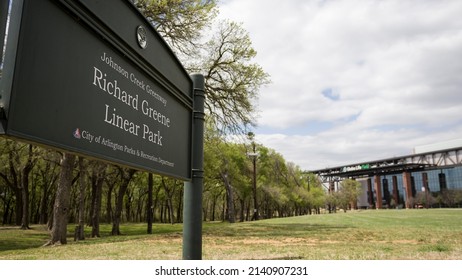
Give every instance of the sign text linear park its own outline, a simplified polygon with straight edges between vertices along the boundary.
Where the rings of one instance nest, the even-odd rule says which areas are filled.
[[[172,125],[170,117],[160,112],[155,108],[160,104],[151,105],[149,101],[142,96],[128,92],[119,86],[120,84],[117,79],[110,79],[107,73],[95,66],[93,68],[93,79],[92,84],[100,90],[101,94],[105,93],[116,99],[122,104],[127,106],[138,113],[140,112],[154,121],[154,124],[140,123],[130,120],[119,113],[116,108],[111,105],[105,103],[103,108],[104,114],[102,114],[104,123],[120,129],[124,132],[138,137],[154,145],[163,146],[163,137],[157,126],[161,125],[169,130]],[[173,167],[175,163],[146,153],[142,150],[137,149],[114,142],[99,135],[95,135],[88,131],[83,130],[80,134],[78,127],[73,135],[77,138],[81,137],[91,143],[93,142],[107,146],[114,150],[118,150],[162,164]],[[167,106],[167,100],[155,91],[149,83],[138,78],[134,73],[130,73],[116,62],[104,52],[100,59],[107,64],[110,68],[109,70],[113,70],[123,78],[127,79],[156,100],[165,107]]]

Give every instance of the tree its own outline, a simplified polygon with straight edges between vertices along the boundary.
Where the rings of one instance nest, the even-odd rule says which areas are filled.
[[[258,64],[252,63],[252,59],[256,57],[256,52],[252,47],[251,41],[247,32],[243,29],[241,25],[233,22],[226,21],[218,24],[217,34],[207,43],[204,49],[200,65],[193,67],[194,71],[205,73],[206,112],[214,121],[220,131],[234,133],[238,134],[244,132],[250,126],[254,126],[255,114],[256,109],[255,104],[259,89],[263,85],[269,83],[269,77]]]
[[[101,208],[102,200],[102,194],[103,184],[107,177],[107,165],[96,161],[91,161],[91,173],[90,177],[91,193],[90,216],[90,224],[92,228],[91,237],[100,237],[100,231],[99,233],[100,225]]]
[[[218,12],[217,4],[215,0],[165,0],[161,1],[143,0],[136,0],[135,3],[138,8],[151,23],[159,33],[176,52],[179,55],[183,55],[190,57],[196,53],[200,45],[200,41],[205,28],[211,23],[216,16]]]
[[[267,218],[272,216],[271,212],[272,204],[278,208],[279,215],[284,215],[284,209],[286,209],[287,215],[291,215],[289,208],[294,206],[298,206],[300,201],[294,199],[298,190],[296,189],[297,184],[292,181],[288,173],[289,173],[285,160],[280,154],[273,150],[259,144],[258,149],[258,170],[257,175],[258,179],[258,183],[265,192],[267,194],[274,194],[260,199],[260,205],[264,213],[263,216]],[[285,202],[287,196],[289,202],[294,205],[290,206]],[[278,193],[285,194],[280,196],[274,196]]]
[[[183,184],[177,180],[173,179],[170,179],[166,177],[162,176],[161,179],[161,184],[165,194],[167,211],[169,223],[174,224],[175,222],[174,205],[174,200],[175,196],[178,192],[179,187]],[[178,213],[177,216],[177,221],[181,221],[180,212],[180,216]]]
[[[16,199],[16,224],[21,226],[21,229],[29,229],[30,204],[29,197],[30,192],[29,187],[29,178],[37,159],[34,146],[30,144],[25,144],[8,140],[1,140],[4,144],[4,148],[2,153],[6,153],[8,156],[8,160],[3,165],[8,168],[0,172],[0,176],[9,188],[13,189]]]
[[[7,201],[15,200],[14,204],[15,208],[14,212],[15,214],[15,222],[19,227],[21,219],[23,207],[22,206],[22,193],[19,184],[18,173],[16,169],[15,158],[19,158],[14,154],[17,154],[17,145],[15,142],[5,139],[0,139],[2,142],[2,169],[4,169],[0,171],[0,176],[3,180],[6,187],[12,191],[12,197]]]
[[[459,190],[455,190],[454,197],[455,195],[455,201],[460,209],[462,202],[462,190],[458,189]]]
[[[256,100],[259,89],[262,85],[269,83],[269,75],[257,64],[252,62],[257,52],[253,49],[250,37],[240,24],[228,21],[217,22],[218,29],[211,32],[207,29],[214,21],[218,12],[216,0],[167,0],[163,1],[133,0],[139,9],[148,19],[178,55],[182,57],[188,71],[192,73],[205,73],[206,112],[220,131],[224,133],[245,133],[249,126],[255,125]],[[213,34],[205,45],[207,34]]]
[[[428,208],[432,207],[432,205],[436,203],[436,200],[431,193],[427,193],[426,191],[422,192],[419,192],[417,193],[414,201],[415,203],[425,207]]]
[[[226,214],[224,218],[233,224],[236,220],[237,213],[236,209],[236,200],[240,202],[241,206],[244,204],[245,200],[251,192],[251,174],[249,166],[250,162],[247,156],[245,147],[241,144],[225,141],[224,137],[216,130],[214,126],[209,123],[207,127],[206,132],[204,151],[204,156],[205,186],[204,191],[211,196],[205,196],[207,200],[210,197],[212,209],[212,219],[215,219],[215,209],[218,199],[223,193],[224,188],[225,206],[223,210]],[[241,209],[241,220],[244,213],[243,209]]]
[[[29,143],[27,150],[27,156],[25,164],[21,168],[21,179],[20,186],[22,194],[23,202],[23,213],[21,221],[21,229],[30,229],[29,224],[29,186],[29,175],[33,168],[35,159],[33,153],[33,146]]]
[[[204,219],[206,220],[208,215],[211,221],[216,220],[216,215],[219,211],[219,206],[222,204],[221,199],[223,196],[224,189],[222,185],[222,180],[218,174],[218,169],[221,163],[220,159],[216,151],[218,143],[222,140],[209,124],[206,128],[204,146],[204,197],[203,195]]]
[[[462,190],[458,189],[446,189],[442,191],[441,192],[441,199],[444,204],[450,207],[453,207],[457,205],[458,205],[459,208],[462,201]]]
[[[362,192],[362,188],[360,183],[352,179],[345,179],[345,180],[341,182],[341,185],[338,196],[338,200],[339,206],[341,206],[345,212],[350,205],[353,209],[357,207],[357,201]]]
[[[326,194],[324,190],[319,186],[315,186],[310,189],[310,202],[311,206],[315,209],[317,214],[320,214],[320,208],[326,205]]]
[[[121,235],[120,228],[120,224],[122,212],[124,197],[127,189],[132,178],[136,171],[135,169],[131,169],[119,167],[118,168],[121,178],[121,182],[119,187],[118,194],[116,202],[116,206],[115,211],[113,217],[113,223],[112,228],[111,235]]]
[[[233,186],[236,173],[236,167],[232,157],[233,157],[233,153],[232,148],[225,143],[221,143],[217,148],[217,155],[219,158],[219,163],[218,172],[226,191],[226,219],[231,223],[235,223],[236,214],[234,204],[234,197],[235,191]]]
[[[72,176],[75,159],[75,155],[68,153],[63,153],[61,161],[61,168],[56,195],[53,212],[53,223],[51,233],[51,240],[44,245],[67,244],[67,229],[69,206],[69,198],[70,190],[72,183]]]
[[[59,177],[59,172],[60,168],[59,163],[59,154],[51,151],[38,148],[39,152],[37,153],[39,158],[38,164],[35,166],[36,180],[40,181],[41,189],[40,200],[38,219],[38,223],[45,224],[50,221],[49,217],[52,217],[53,209],[53,198],[55,197],[56,183]]]

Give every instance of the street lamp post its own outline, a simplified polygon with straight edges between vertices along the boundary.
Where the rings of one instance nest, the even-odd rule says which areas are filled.
[[[257,154],[255,153],[254,152],[251,156],[250,154],[248,155],[252,157],[253,165],[253,190],[254,208],[254,213],[252,219],[253,220],[258,220],[259,215],[258,210],[257,193],[256,174],[256,164]]]
[[[257,191],[257,184],[256,171],[257,173],[256,166],[256,162],[258,154],[256,151],[256,145],[254,141],[253,142],[254,136],[253,132],[249,132],[248,136],[249,138],[252,142],[252,148],[253,152],[247,153],[248,156],[252,158],[253,168],[253,192],[254,208],[254,212],[252,217],[251,220],[258,220],[259,216],[258,208]]]

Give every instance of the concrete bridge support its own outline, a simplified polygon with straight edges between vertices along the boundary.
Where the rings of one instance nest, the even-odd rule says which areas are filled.
[[[368,178],[367,181],[367,192],[369,208],[375,208],[374,197],[373,191],[372,188],[372,182],[371,178]]]
[[[403,175],[403,185],[405,190],[406,200],[406,209],[413,208],[413,201],[412,190],[411,173],[407,172],[404,172]]]
[[[430,206],[430,202],[429,202],[431,194],[430,192],[428,180],[428,174],[425,172],[422,173],[423,190],[425,194],[426,198],[425,200],[426,202],[426,208],[429,208]]]
[[[398,185],[397,176],[392,176],[392,180],[393,196],[393,200],[394,200],[396,205],[399,205],[400,201],[399,200],[399,196]]]
[[[376,209],[381,209],[383,205],[382,204],[382,193],[381,178],[379,175],[375,175],[374,178],[375,185],[376,199]]]

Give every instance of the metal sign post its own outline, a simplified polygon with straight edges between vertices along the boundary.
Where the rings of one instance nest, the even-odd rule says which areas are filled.
[[[200,260],[202,257],[202,203],[203,181],[203,169],[204,123],[205,121],[204,106],[205,97],[204,92],[205,88],[203,75],[197,74],[192,76],[194,92],[193,131],[192,166],[192,182],[184,182],[184,205],[183,240],[183,259],[188,260]]]

